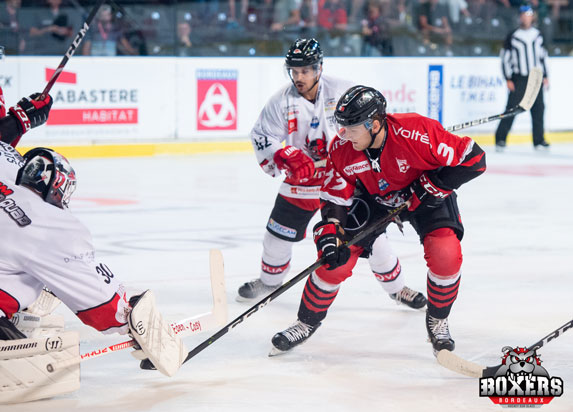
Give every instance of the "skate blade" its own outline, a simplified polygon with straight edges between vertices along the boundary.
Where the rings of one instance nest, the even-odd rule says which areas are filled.
[[[257,301],[257,298],[246,298],[239,295],[238,294],[235,298],[236,303],[237,302],[244,303],[252,303]]]
[[[273,357],[282,355],[287,353],[289,351],[283,351],[273,346],[269,352],[268,355],[268,357]]]

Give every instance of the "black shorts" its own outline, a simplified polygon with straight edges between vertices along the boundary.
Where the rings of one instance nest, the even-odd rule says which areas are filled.
[[[281,195],[277,195],[275,203],[266,227],[269,232],[275,236],[281,239],[292,242],[297,242],[304,239],[306,230],[309,222],[316,212],[316,210],[310,211],[302,209],[286,201]]]
[[[457,203],[457,196],[454,191],[442,204],[439,208],[432,209],[426,208],[422,205],[420,211],[408,212],[401,215],[401,219],[409,221],[419,236],[421,243],[427,234],[436,229],[448,227],[454,230],[454,231],[460,242],[464,234],[464,228]]]
[[[409,221],[419,236],[421,243],[427,234],[436,229],[447,227],[452,228],[460,241],[463,237],[464,229],[461,219],[457,203],[457,194],[454,192],[445,200],[439,208],[431,209],[421,206],[420,211],[409,212],[407,211],[400,214],[400,219],[405,222]],[[365,229],[369,224],[385,216],[391,210],[376,203],[367,195],[359,195],[349,209],[350,214],[345,229],[348,241]],[[386,226],[356,244],[364,248],[364,252],[360,257],[368,257],[371,253],[371,249],[374,242],[378,236],[386,231]],[[352,224],[355,222],[360,222],[357,224]]]

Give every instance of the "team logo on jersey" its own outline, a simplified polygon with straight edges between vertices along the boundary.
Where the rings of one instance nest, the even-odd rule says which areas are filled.
[[[409,170],[410,166],[407,162],[407,160],[397,159],[396,157],[396,159],[400,173],[405,173]]]
[[[31,220],[19,206],[15,202],[13,199],[6,197],[13,194],[13,190],[6,185],[2,182],[0,182],[0,207],[4,212],[8,214],[10,218],[16,222],[19,226],[23,227],[31,224]]]
[[[321,160],[326,158],[327,154],[327,148],[326,137],[323,132],[321,137],[311,141],[307,135],[306,140],[306,146],[314,161]]]
[[[216,69],[212,70],[197,70],[197,130],[237,130],[237,82],[238,70],[225,70]]]
[[[480,378],[479,389],[479,397],[489,397],[493,403],[506,407],[539,407],[552,401],[554,397],[560,397],[563,393],[563,380],[556,376],[551,377],[546,369],[542,366],[540,356],[536,352],[536,348],[530,349],[523,347],[514,347],[507,346],[502,348],[502,362],[493,377]]]
[[[382,191],[386,190],[386,189],[389,185],[389,184],[385,179],[381,178],[378,182],[379,190]]]
[[[313,116],[311,120],[310,126],[314,129],[318,128],[319,124],[320,124],[319,120],[317,116]]]

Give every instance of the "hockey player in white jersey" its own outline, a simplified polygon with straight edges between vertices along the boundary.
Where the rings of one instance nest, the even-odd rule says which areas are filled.
[[[334,112],[337,101],[352,84],[345,80],[323,75],[323,54],[317,39],[297,39],[290,47],[285,57],[285,66],[292,83],[284,87],[274,94],[263,109],[251,133],[251,138],[258,163],[265,172],[274,177],[280,176],[283,170],[287,175],[280,188],[267,224],[263,242],[261,269],[259,278],[243,284],[238,291],[237,301],[252,301],[276,290],[283,282],[290,268],[293,243],[304,239],[309,221],[320,207],[319,193],[325,177],[325,161],[329,144],[336,135]],[[393,254],[385,233],[376,240],[371,251],[367,251],[370,266],[377,279],[392,299],[416,309],[424,307],[427,301],[424,295],[405,286],[398,258]]]
[[[38,347],[45,347],[42,339],[29,339],[9,320],[15,313],[33,303],[46,286],[86,324],[103,333],[129,333],[136,341],[143,353],[140,357],[148,357],[158,370],[169,377],[178,370],[186,355],[184,345],[155,307],[153,295],[149,290],[128,299],[125,291],[116,274],[103,262],[99,260],[94,250],[89,230],[66,208],[76,185],[76,174],[66,159],[48,148],[34,148],[22,156],[10,145],[0,141],[0,224],[4,241],[0,250],[0,347],[0,369],[3,369],[5,351],[17,351],[12,355],[18,358],[17,349],[30,347],[39,340]],[[58,349],[58,343],[53,348],[46,343],[46,351],[34,355],[45,356],[43,363],[61,359],[62,353],[50,359],[52,352],[47,348]],[[45,368],[38,367],[36,357],[23,354],[19,361],[33,365],[33,370],[45,372]],[[40,386],[57,381],[57,377],[27,376],[24,379],[38,379]],[[1,383],[0,400],[6,387],[15,382]],[[2,345],[4,339],[12,342]],[[61,347],[67,346],[64,338]],[[56,391],[50,394],[66,393]]]

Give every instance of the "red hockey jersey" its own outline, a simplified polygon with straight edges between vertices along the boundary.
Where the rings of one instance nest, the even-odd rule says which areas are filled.
[[[326,177],[320,193],[321,199],[343,206],[350,206],[359,179],[370,194],[380,203],[390,207],[397,206],[393,193],[408,186],[426,171],[440,169],[438,176],[445,189],[455,189],[485,171],[485,153],[471,138],[457,136],[446,131],[439,122],[414,113],[387,115],[387,135],[380,154],[378,171],[375,164],[371,163],[365,152],[353,150],[352,144],[337,137],[333,140],[326,167]]]

